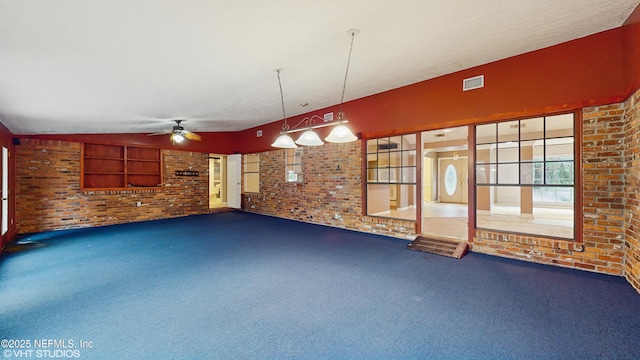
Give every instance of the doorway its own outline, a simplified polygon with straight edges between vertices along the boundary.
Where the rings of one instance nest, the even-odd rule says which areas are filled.
[[[9,226],[9,171],[8,173],[9,165],[9,158],[8,151],[7,147],[2,146],[2,166],[1,203],[1,235],[4,236],[8,230]]]
[[[209,160],[209,208],[218,208],[227,206],[226,176],[226,156],[220,155],[210,155]]]
[[[225,155],[209,154],[209,209],[230,208],[239,209],[241,205],[240,178],[241,174],[241,154]]]
[[[421,231],[423,236],[468,241],[468,229],[469,225],[468,216],[468,186],[469,182],[468,165],[468,127],[458,127],[424,132],[421,134],[423,159],[422,168],[422,206]]]

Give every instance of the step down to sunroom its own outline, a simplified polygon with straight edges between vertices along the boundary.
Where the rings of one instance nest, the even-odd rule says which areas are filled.
[[[468,243],[464,242],[460,242],[453,240],[434,238],[430,238],[419,236],[407,246],[410,249],[445,256],[456,258],[460,258],[465,255],[468,249]]]

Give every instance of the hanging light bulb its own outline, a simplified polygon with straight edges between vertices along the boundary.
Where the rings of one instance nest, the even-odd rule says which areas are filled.
[[[271,145],[271,146],[279,148],[297,148],[297,146],[289,135],[285,133],[281,133],[279,137]]]
[[[354,135],[350,129],[345,125],[348,121],[342,109],[344,99],[355,35],[359,33],[359,29],[351,29],[346,33],[351,36],[351,41],[345,73],[341,99],[337,116],[337,121],[334,123],[327,123],[314,125],[313,120],[320,117],[314,115],[309,118],[305,118],[290,131],[285,112],[284,100],[280,76],[280,69],[276,70],[279,84],[284,122],[281,134],[272,145],[273,147],[284,148],[297,148],[296,144],[306,146],[319,146],[324,144],[314,129],[321,127],[334,126],[331,132],[324,140],[331,143],[344,143],[356,141],[358,137]],[[295,142],[288,134],[294,132],[301,131],[305,130]],[[296,129],[302,122],[306,123],[304,128]]]
[[[356,141],[358,139],[351,131],[347,126],[342,123],[332,129],[330,133],[324,140],[331,143],[344,143]],[[338,117],[339,121],[347,122],[347,121],[343,112],[339,112]]]
[[[309,146],[320,146],[324,144],[324,143],[313,129],[309,129],[305,131],[301,134],[301,136],[294,142],[300,145]]]
[[[325,139],[327,142],[336,143],[344,143],[356,141],[358,139],[351,131],[347,126],[341,124],[336,126]]]
[[[296,148],[298,147],[293,140],[286,132],[289,128],[287,121],[285,110],[283,94],[280,76],[280,69],[276,69],[281,98],[281,103],[283,115],[284,123],[282,127],[282,131],[278,138],[270,145],[278,148]]]
[[[178,133],[173,133],[171,138],[172,142],[180,144],[185,140],[185,138],[182,134]]]

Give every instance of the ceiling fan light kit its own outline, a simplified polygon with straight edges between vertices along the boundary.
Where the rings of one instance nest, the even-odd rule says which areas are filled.
[[[349,68],[355,35],[359,33],[359,29],[351,29],[346,33],[351,37],[351,41],[346,68],[338,114],[338,121],[330,123],[322,123],[314,125],[315,118],[325,120],[317,115],[303,118],[297,125],[290,129],[286,118],[283,93],[280,76],[280,69],[276,69],[278,80],[284,121],[281,133],[272,146],[279,148],[297,148],[296,144],[306,146],[320,146],[325,144],[314,130],[321,127],[336,126],[324,140],[330,143],[346,143],[355,141],[358,139],[346,125],[348,121],[342,109],[346,87]],[[288,134],[293,132],[304,131],[296,141],[294,142]],[[301,128],[296,128],[303,123],[306,124]]]
[[[149,136],[163,135],[170,134],[170,139],[174,145],[177,144],[181,144],[187,139],[193,141],[201,141],[201,136],[195,133],[186,130],[180,125],[183,120],[172,120],[176,123],[171,130],[166,132],[149,134]]]
[[[171,135],[171,139],[173,143],[177,143],[179,144],[183,143],[185,138],[182,134],[178,133],[174,133]]]

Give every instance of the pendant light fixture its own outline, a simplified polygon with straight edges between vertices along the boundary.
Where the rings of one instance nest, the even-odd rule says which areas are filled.
[[[284,100],[280,76],[280,69],[276,70],[279,84],[284,122],[281,133],[272,146],[279,148],[297,148],[296,144],[304,146],[319,146],[324,144],[314,129],[325,127],[334,126],[331,132],[324,140],[331,143],[345,143],[359,140],[345,124],[349,122],[346,116],[342,109],[345,93],[354,40],[355,36],[359,33],[359,29],[351,29],[346,33],[351,37],[351,41],[343,84],[341,99],[337,116],[337,121],[333,122],[325,122],[324,119],[317,115],[303,118],[299,123],[292,128],[289,127],[285,113]],[[290,133],[304,131],[296,141],[294,142],[289,135]],[[317,119],[321,121],[315,126],[314,122]],[[303,124],[305,125],[300,128],[296,128]]]
[[[298,146],[294,143],[293,139],[289,136],[287,132],[289,129],[289,125],[288,125],[285,111],[284,100],[281,82],[280,75],[280,69],[276,70],[277,75],[280,93],[282,110],[283,114],[284,123],[282,127],[282,131],[280,135],[272,145],[273,147],[282,148],[297,148]]]
[[[360,33],[358,29],[351,29],[346,33],[351,36],[351,40],[344,79],[341,99],[337,117],[338,119],[339,125],[335,127],[325,139],[327,142],[336,143],[344,143],[356,141],[358,139],[344,123],[348,122],[345,114],[342,109],[342,105],[343,105],[348,75],[354,40],[355,36]]]
[[[297,144],[305,146],[319,146],[324,145],[324,143],[320,138],[316,132],[311,128],[302,133],[298,139],[294,142]]]

